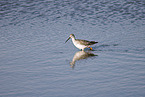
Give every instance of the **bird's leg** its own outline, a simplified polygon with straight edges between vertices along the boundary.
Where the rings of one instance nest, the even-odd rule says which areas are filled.
[[[90,48],[91,51],[93,49],[91,47],[87,47]]]

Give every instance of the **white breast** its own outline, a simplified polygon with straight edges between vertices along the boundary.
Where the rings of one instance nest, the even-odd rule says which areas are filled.
[[[72,38],[73,43],[77,48],[82,49],[86,48],[88,46],[82,45],[73,39]]]

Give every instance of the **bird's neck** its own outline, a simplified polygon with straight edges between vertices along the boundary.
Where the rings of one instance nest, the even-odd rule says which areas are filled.
[[[75,37],[72,37],[72,41],[74,42],[75,41]]]

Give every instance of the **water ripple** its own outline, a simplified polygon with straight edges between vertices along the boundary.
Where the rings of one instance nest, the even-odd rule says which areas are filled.
[[[98,24],[96,23],[101,22],[104,24],[110,22],[121,22],[125,20],[130,20],[132,23],[136,21],[137,20],[145,20],[145,2],[143,1],[131,1],[133,0],[122,1],[110,0],[112,1],[105,0],[107,1],[97,0],[75,0],[71,1],[65,0],[54,0],[50,1],[44,0],[35,0],[29,1],[25,0],[17,1],[16,0],[10,1],[2,0],[0,3],[1,9],[0,7],[1,12],[1,16],[0,20],[2,20],[2,26],[17,24],[23,22],[23,21],[32,19],[37,18],[43,18],[45,22],[45,20],[50,21],[59,20],[63,18],[70,18],[74,20],[84,22],[88,22],[92,24]]]

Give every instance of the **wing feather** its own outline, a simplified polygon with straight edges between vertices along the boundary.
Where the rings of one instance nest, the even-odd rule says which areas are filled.
[[[75,40],[77,41],[81,44],[88,46],[88,45],[92,45],[97,43],[99,42],[91,41],[84,40],[78,39]]]

